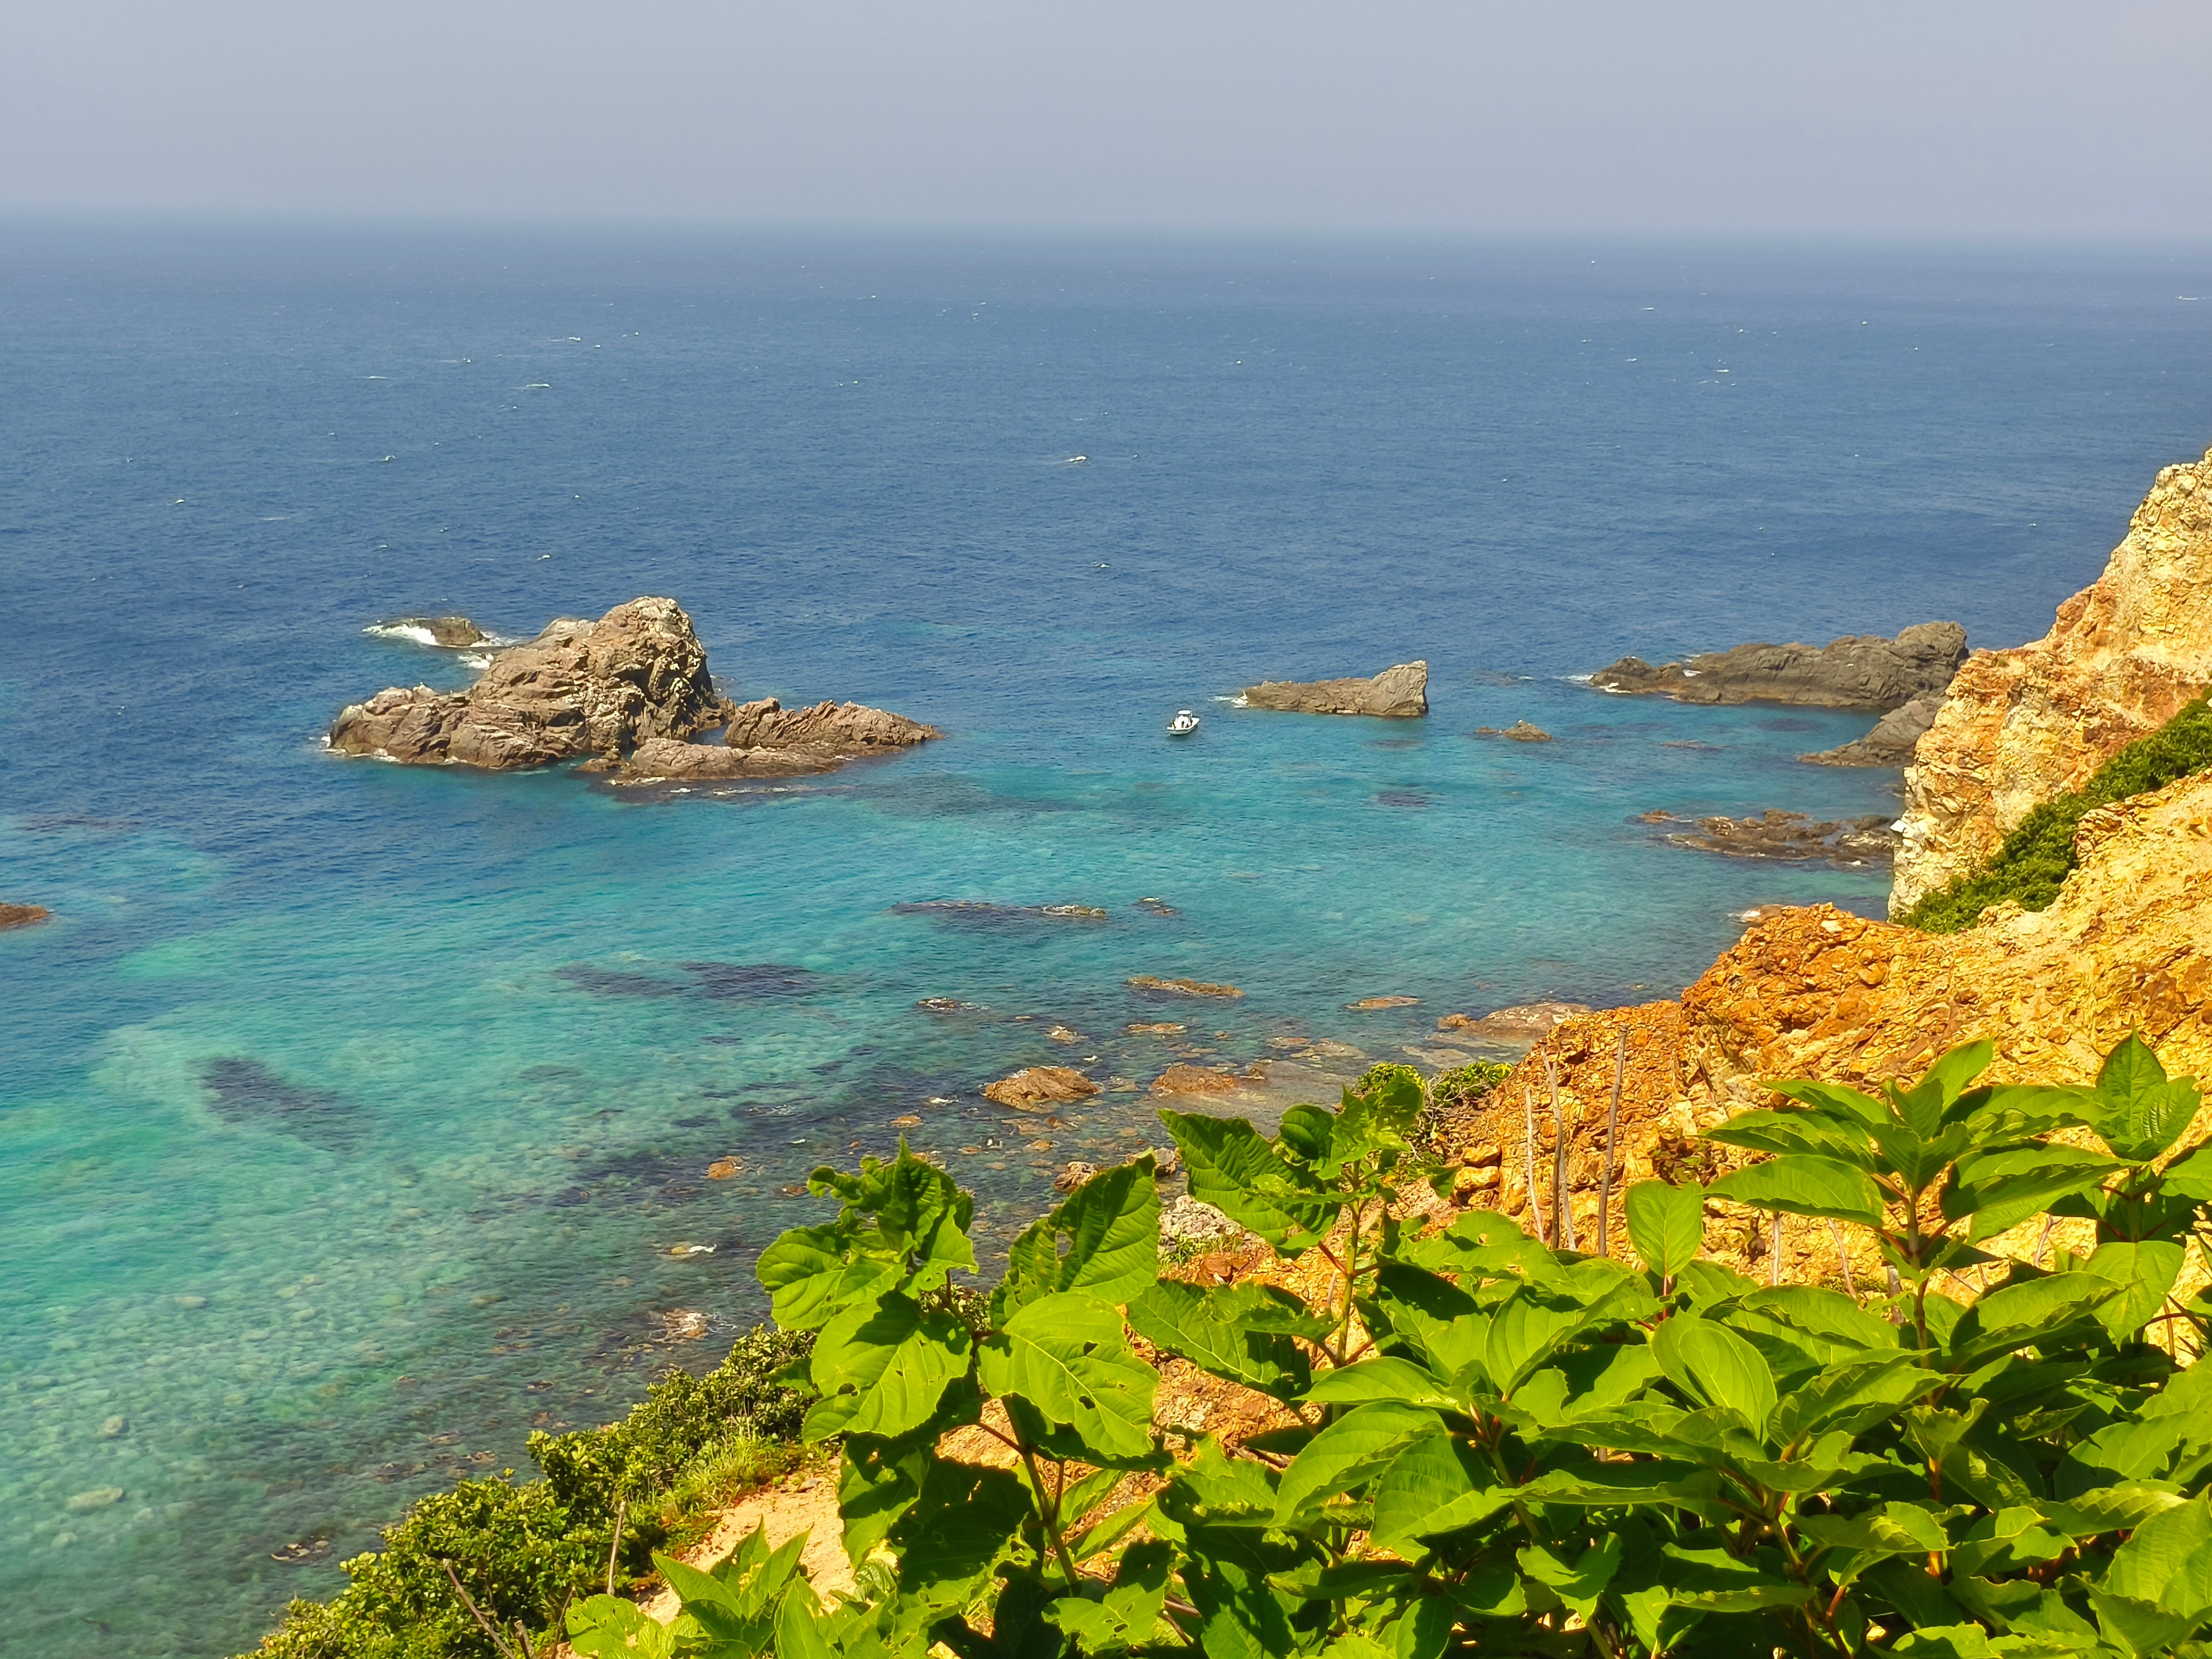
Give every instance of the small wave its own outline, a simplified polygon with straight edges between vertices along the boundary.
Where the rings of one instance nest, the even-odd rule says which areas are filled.
[[[1247,697],[1242,693],[1232,695],[1224,695],[1213,696],[1211,701],[1236,708],[1244,708],[1249,707]]]
[[[551,389],[549,383],[538,382],[527,384],[519,388],[520,391],[541,390]]]
[[[435,647],[438,642],[433,632],[426,627],[400,624],[373,624],[363,628],[363,634],[374,636],[404,640],[424,647]]]
[[[1595,679],[1595,672],[1565,675],[1562,678],[1570,683],[1582,684],[1589,684]]]

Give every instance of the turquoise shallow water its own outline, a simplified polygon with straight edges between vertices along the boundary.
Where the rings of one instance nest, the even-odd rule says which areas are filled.
[[[2094,574],[2155,465],[2203,447],[2208,343],[2188,263],[1853,260],[1684,252],[1028,249],[25,234],[0,256],[0,437],[14,462],[0,543],[13,623],[0,664],[0,896],[52,906],[54,922],[0,938],[0,1502],[27,1543],[0,1562],[0,1652],[222,1655],[248,1644],[288,1595],[319,1593],[411,1497],[468,1471],[517,1465],[530,1427],[611,1415],[660,1364],[708,1364],[715,1342],[671,1340],[663,1314],[703,1311],[720,1337],[759,1316],[750,1254],[814,1206],[784,1192],[816,1160],[888,1147],[896,1117],[981,1188],[997,1237],[1027,1218],[1062,1158],[1152,1139],[1143,1097],[1112,1093],[1062,1114],[1048,1152],[975,1091],[1014,1066],[1060,1060],[1142,1080],[1182,1054],[1249,1062],[1285,1036],[1334,1038],[1378,1058],[1428,1046],[1437,1014],[1553,995],[1601,1001],[1672,993],[1711,960],[1747,904],[1817,898],[1878,908],[1876,873],[1711,860],[1657,843],[1641,811],[1890,811],[1894,775],[1796,766],[1868,723],[1852,715],[1606,699],[1571,679],[1614,658],[1960,617],[1984,645],[2040,633],[2057,599]],[[938,723],[947,740],[897,761],[731,799],[624,799],[568,773],[493,778],[333,760],[317,738],[337,706],[386,683],[462,677],[453,660],[361,631],[395,611],[458,610],[511,634],[650,592],[681,600],[732,694],[859,697]],[[1359,672],[1426,657],[1434,714],[1419,725],[1270,715],[1215,701],[1258,677]],[[1237,1002],[1148,1001],[1122,982],[1137,973],[1236,982]],[[1525,717],[1559,741],[1522,747],[1467,735]],[[1107,908],[1103,922],[1019,913],[1068,902]],[[1206,716],[1188,744],[1161,735],[1176,706]],[[1176,1045],[1123,1029],[1164,1018],[1191,1028]],[[1386,993],[1422,1000],[1380,1014],[1343,1005]],[[956,899],[1007,913],[902,910]]]

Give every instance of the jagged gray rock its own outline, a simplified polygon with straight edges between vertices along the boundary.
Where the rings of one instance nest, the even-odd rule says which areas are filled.
[[[1902,767],[1911,763],[1921,736],[1930,728],[1944,700],[1941,693],[1923,696],[1886,714],[1867,735],[1831,750],[1802,755],[1798,759],[1814,764],[1856,767]]]
[[[1749,644],[1656,666],[1631,655],[1594,674],[1591,684],[1599,690],[1624,694],[1662,694],[1686,702],[1727,703],[1761,701],[1818,706],[1888,710],[1946,688],[1966,656],[1966,629],[1955,623],[1938,622],[1908,626],[1893,640],[1875,635],[1844,636],[1819,648],[1803,644]]]

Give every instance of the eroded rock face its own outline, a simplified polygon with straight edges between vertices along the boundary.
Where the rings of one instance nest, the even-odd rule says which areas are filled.
[[[330,731],[329,745],[339,753],[379,757],[410,763],[471,765],[495,770],[532,767],[586,756],[626,752],[644,738],[686,737],[720,721],[726,707],[714,693],[704,653],[688,617],[671,599],[642,598],[616,607],[597,622],[562,619],[550,623],[534,641],[495,653],[481,678],[465,690],[441,694],[426,686],[389,688],[342,711]]]
[[[1906,774],[1908,803],[1891,903],[1893,915],[1985,862],[2033,807],[2081,786],[2119,748],[2160,726],[2212,678],[2212,453],[2205,460],[2162,470],[2099,580],[2060,605],[2053,629],[2042,639],[2009,650],[1978,653],[1962,669]]]
[[[730,714],[723,742],[732,749],[817,752],[844,758],[913,746],[943,735],[934,728],[889,712],[851,702],[838,704],[827,700],[808,708],[784,709],[777,699],[767,698],[737,706]]]
[[[1344,678],[1310,683],[1267,682],[1246,689],[1243,695],[1249,707],[1292,712],[1401,718],[1425,716],[1429,710],[1425,695],[1427,664],[1423,660],[1395,665],[1370,678]]]
[[[1908,626],[1893,640],[1876,635],[1844,636],[1820,647],[1802,644],[1749,644],[1656,666],[1632,655],[1592,676],[1596,689],[1623,694],[1662,694],[1689,702],[1733,703],[1756,701],[1841,708],[1893,709],[1924,694],[1942,692],[1966,657],[1966,630],[1956,623],[1939,622]]]
[[[2087,816],[2076,837],[2081,861],[2049,910],[2028,915],[2005,905],[1966,932],[1939,936],[1821,906],[1769,911],[1677,1001],[1575,1015],[1540,1041],[1515,1073],[1452,1126],[1454,1144],[1503,1146],[1509,1182],[1496,1206],[1513,1212],[1526,1200],[1525,1149],[1533,1102],[1541,1198],[1548,1212],[1551,1127],[1547,1057],[1558,1074],[1570,1142],[1570,1187],[1585,1236],[1593,1216],[1616,1058],[1626,1033],[1613,1237],[1620,1238],[1620,1194],[1635,1179],[1712,1174],[1714,1159],[1733,1156],[1695,1136],[1736,1110],[1773,1103],[1762,1080],[1800,1076],[1867,1087],[1892,1078],[1914,1078],[1949,1047],[1986,1037],[1996,1046],[1993,1080],[2063,1084],[2093,1082],[2106,1051],[2138,1029],[2174,1073],[2212,1071],[2212,776],[2198,775]],[[1834,1261],[1826,1231],[1806,1227],[1800,1246]]]
[[[1928,694],[1887,713],[1866,736],[1828,750],[1799,756],[1800,761],[1814,764],[1856,767],[1901,767],[1911,763],[1920,738],[1931,727],[1943,700],[1942,694]]]

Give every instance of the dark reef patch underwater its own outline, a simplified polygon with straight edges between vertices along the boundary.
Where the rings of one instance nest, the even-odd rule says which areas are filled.
[[[214,1656],[239,1651],[423,1492],[523,1462],[529,1435],[617,1417],[664,1364],[703,1369],[761,1310],[751,1254],[819,1206],[791,1191],[808,1168],[912,1139],[979,1192],[981,1248],[1002,1251],[1066,1160],[1109,1161],[1159,1139],[1143,1086],[1172,1064],[1243,1068],[1304,1037],[1343,1042],[1345,1066],[1439,1050],[1444,1012],[1671,992],[1710,962],[1747,903],[1821,900],[1878,911],[1880,873],[1707,860],[1653,842],[1634,815],[1886,814],[1894,776],[1796,763],[1865,732],[1865,716],[1608,699],[1572,679],[1613,659],[1961,620],[1978,645],[2023,640],[2099,568],[2158,460],[2203,446],[2212,330],[2190,266],[1561,248],[1129,249],[226,234],[15,228],[0,244],[0,441],[17,464],[0,538],[15,628],[0,672],[0,853],[8,899],[53,915],[0,936],[0,1500],[17,1546],[0,1559],[0,1654]],[[945,739],[835,781],[717,799],[338,760],[318,737],[364,686],[466,681],[462,658],[361,631],[380,617],[461,614],[506,637],[649,592],[683,603],[731,697],[844,696],[932,722]],[[1245,684],[1425,658],[1430,724],[1267,714],[1218,701]],[[1050,1064],[1127,1080],[1037,1126],[981,1100],[987,1081]],[[1237,986],[1241,999],[1145,995],[1142,977]],[[1526,720],[1552,744],[1461,741]]]

